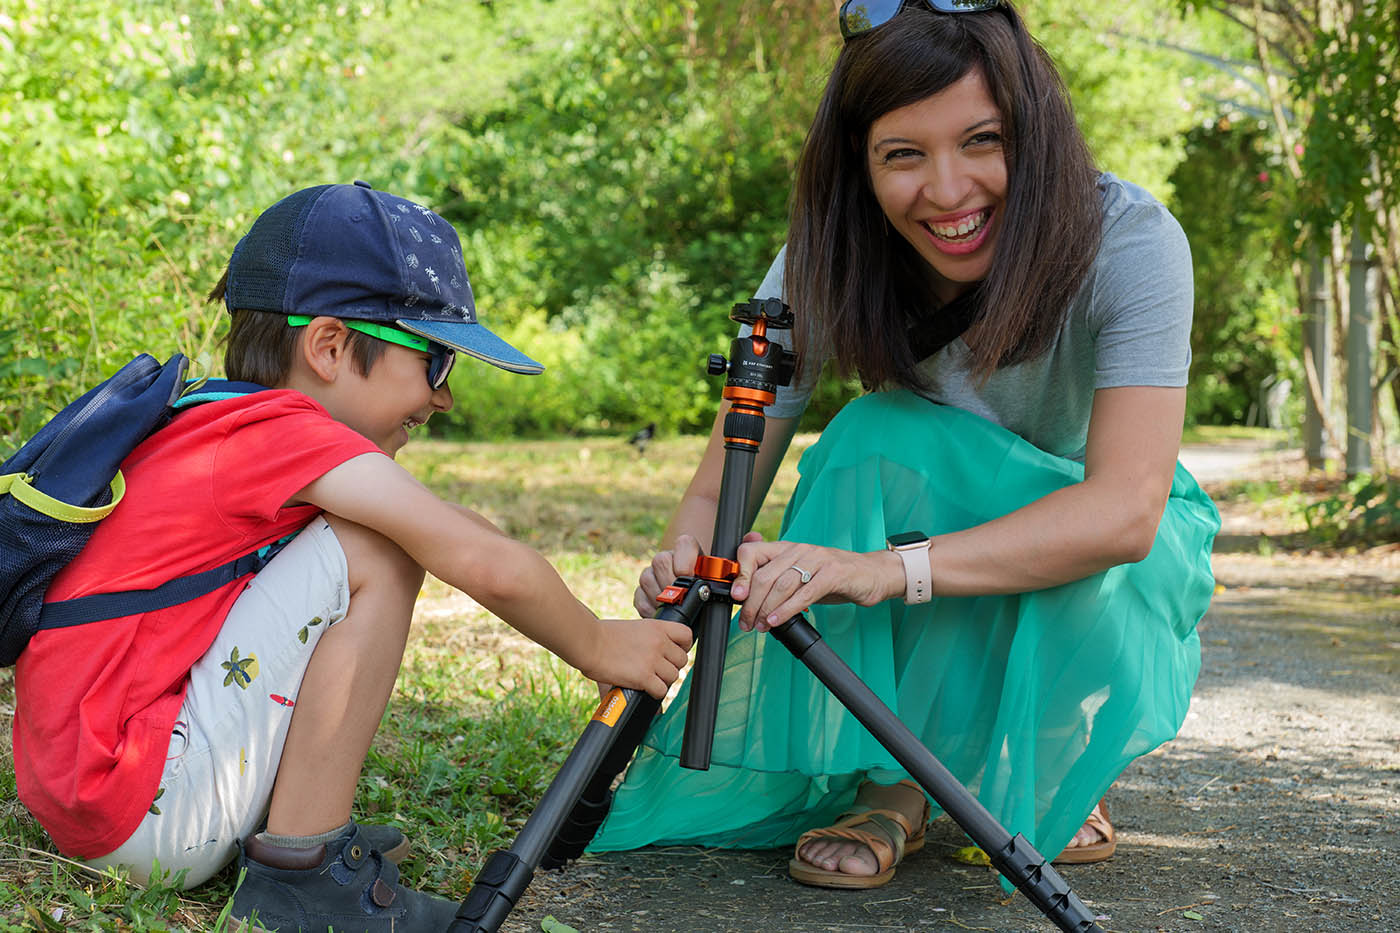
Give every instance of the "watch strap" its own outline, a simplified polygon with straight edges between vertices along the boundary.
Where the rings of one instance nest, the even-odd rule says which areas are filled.
[[[889,544],[888,547],[899,555],[904,565],[906,581],[905,605],[916,605],[929,602],[932,596],[931,587],[931,568],[929,558],[931,541],[925,537],[917,541],[906,544]]]

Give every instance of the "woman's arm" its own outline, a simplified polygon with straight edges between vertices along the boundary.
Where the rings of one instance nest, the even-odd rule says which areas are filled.
[[[1061,489],[1011,513],[972,528],[934,537],[929,552],[933,594],[954,596],[1026,592],[1080,579],[1121,563],[1140,561],[1150,550],[1172,485],[1184,414],[1186,389],[1136,386],[1096,390],[1089,426],[1083,481]],[[743,600],[741,627],[767,629],[819,602],[855,602],[865,606],[904,595],[904,568],[898,556],[885,550],[861,554],[786,542],[746,542],[740,549],[741,576],[734,584],[734,597]],[[805,586],[791,569],[796,564],[812,575]]]
[[[711,548],[724,464],[724,421],[730,407],[727,401],[721,404],[702,459],[666,529],[661,550],[642,574],[634,598],[634,606],[643,617],[653,617],[656,611],[656,596],[678,576],[691,573],[698,556]],[[766,422],[764,436],[755,458],[744,526],[751,527],[796,431],[798,418],[768,418]]]

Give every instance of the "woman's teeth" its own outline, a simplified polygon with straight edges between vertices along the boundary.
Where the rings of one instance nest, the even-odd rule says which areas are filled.
[[[925,227],[938,237],[949,240],[965,239],[980,230],[990,216],[990,210],[985,210],[965,218],[956,224],[937,224],[925,223]]]

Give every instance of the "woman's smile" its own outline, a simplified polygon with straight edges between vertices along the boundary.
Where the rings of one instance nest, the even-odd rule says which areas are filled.
[[[926,220],[920,223],[928,233],[935,248],[950,255],[963,255],[976,251],[988,237],[992,229],[993,208],[989,207],[968,212],[956,217]]]

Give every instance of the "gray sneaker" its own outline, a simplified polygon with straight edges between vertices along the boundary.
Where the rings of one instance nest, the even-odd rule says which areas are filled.
[[[241,848],[239,865],[246,873],[234,895],[231,911],[232,928],[250,933],[294,933],[443,933],[453,922],[459,903],[409,889],[398,883],[398,867],[373,848],[363,830],[353,824],[345,834],[333,842],[305,851],[270,846],[250,837]]]

